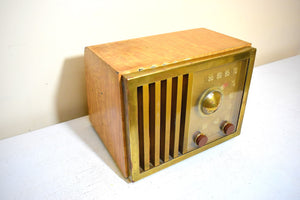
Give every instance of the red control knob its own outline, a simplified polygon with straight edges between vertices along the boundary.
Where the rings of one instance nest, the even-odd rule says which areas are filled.
[[[232,123],[226,122],[223,127],[223,131],[225,135],[229,135],[235,132],[235,127]]]
[[[206,135],[202,134],[198,134],[195,139],[195,143],[200,147],[204,146],[207,142],[208,141],[208,137]]]

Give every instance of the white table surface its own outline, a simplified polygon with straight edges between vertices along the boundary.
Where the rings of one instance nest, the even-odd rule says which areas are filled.
[[[0,200],[19,199],[118,199],[241,199],[268,199],[273,200],[278,199],[291,200],[300,198],[300,55],[261,66],[254,69],[241,135],[237,137],[134,183],[130,183],[124,179],[92,127],[87,116],[10,138],[0,141]]]

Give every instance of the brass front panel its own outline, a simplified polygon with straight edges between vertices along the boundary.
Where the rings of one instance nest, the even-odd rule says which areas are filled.
[[[188,144],[187,151],[190,151],[199,148],[194,141],[194,137],[200,132],[204,134],[208,137],[208,143],[209,143],[218,139],[226,136],[221,129],[224,122],[227,121],[233,124],[237,127],[243,92],[248,61],[249,59],[237,61],[221,66],[217,66],[206,70],[195,72],[192,87],[191,107],[190,116],[190,122],[188,136]],[[212,95],[212,91],[217,91],[216,94],[221,94],[222,96],[220,104],[215,112],[208,114],[204,112],[201,108],[205,99],[205,94]]]
[[[246,48],[241,50],[205,59],[172,64],[168,66],[162,66],[149,70],[123,75],[123,77],[126,117],[126,129],[129,161],[130,165],[130,178],[134,181],[139,179],[205,150],[223,142],[233,137],[237,136],[240,132],[253,66],[255,52],[255,48]],[[208,138],[207,144],[199,148],[194,141],[195,133],[204,133]],[[235,127],[234,133],[226,136],[221,129],[222,123],[226,121],[232,123]],[[207,102],[203,105],[204,98]],[[201,106],[205,106],[203,110]]]

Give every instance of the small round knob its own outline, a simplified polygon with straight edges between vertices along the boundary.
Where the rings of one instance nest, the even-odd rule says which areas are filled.
[[[222,95],[221,91],[213,89],[209,89],[211,90],[207,90],[202,96],[200,104],[201,108],[201,111],[205,114],[211,114],[217,111],[221,103],[222,99]]]
[[[231,123],[227,122],[224,124],[222,129],[225,135],[230,135],[230,134],[234,133],[235,130],[235,126]]]
[[[200,147],[204,146],[207,142],[208,141],[208,137],[206,135],[199,133],[195,138],[195,143]]]

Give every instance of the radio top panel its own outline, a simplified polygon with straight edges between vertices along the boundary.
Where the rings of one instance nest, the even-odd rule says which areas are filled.
[[[251,47],[251,43],[246,42],[232,37],[228,36],[203,28],[175,32],[133,39],[97,45],[86,47],[89,49],[116,71],[122,74],[139,71],[146,69],[150,69],[154,67],[164,66],[173,63],[189,60],[197,59],[247,47]]]

